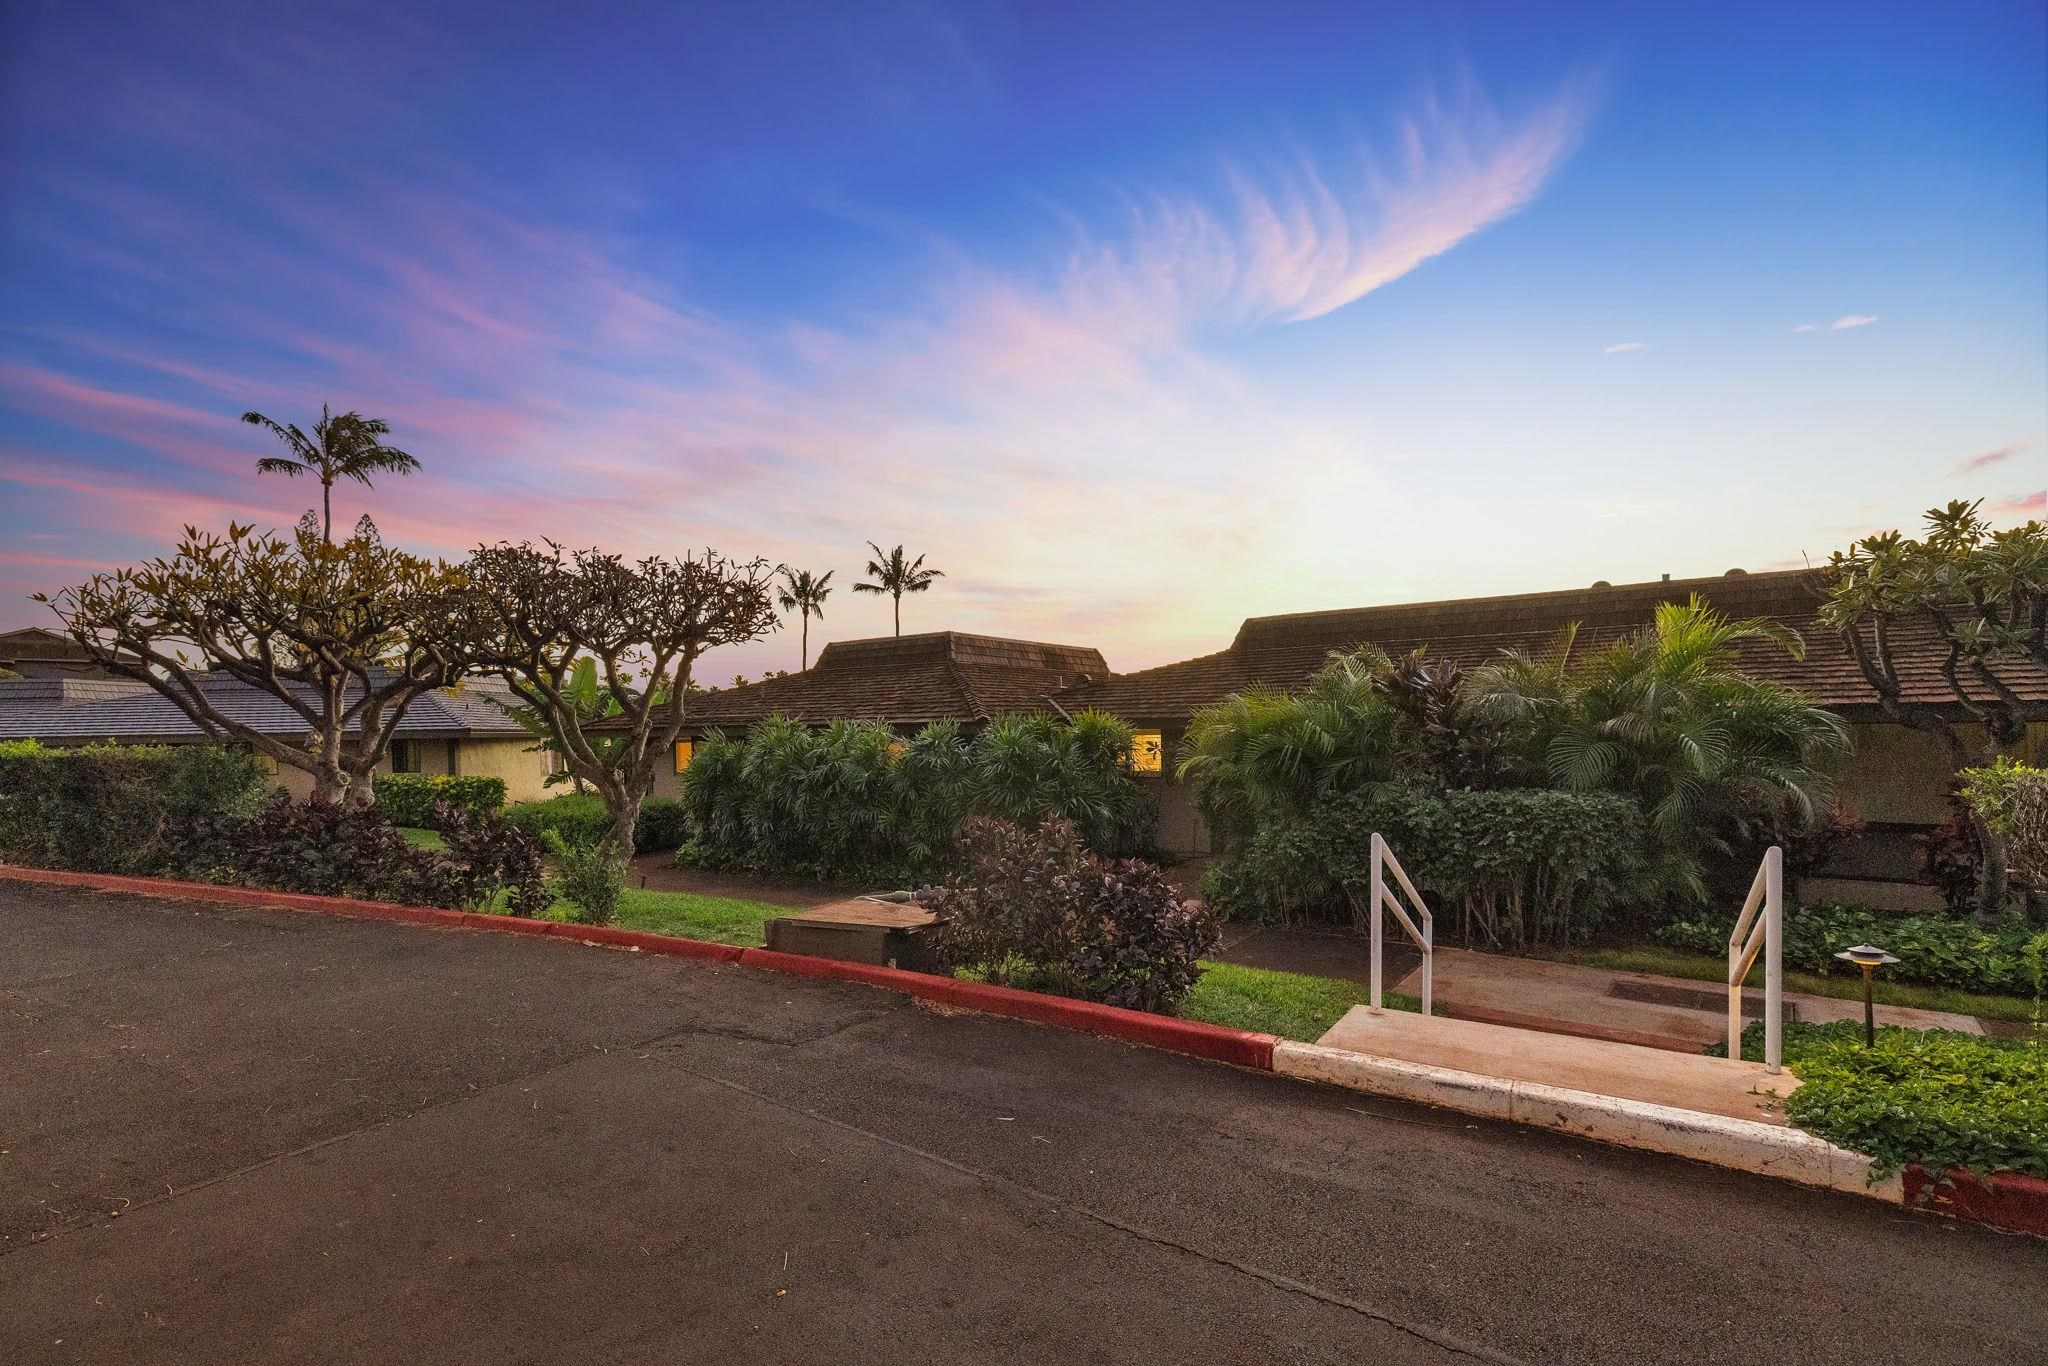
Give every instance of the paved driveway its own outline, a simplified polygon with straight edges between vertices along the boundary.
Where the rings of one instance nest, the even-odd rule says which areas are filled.
[[[0,1361],[381,1362],[1765,1362],[2039,1362],[2048,1333],[2048,1246],[1671,1160],[1635,1155],[1009,1021],[935,1013],[884,992],[548,941],[0,886]]]

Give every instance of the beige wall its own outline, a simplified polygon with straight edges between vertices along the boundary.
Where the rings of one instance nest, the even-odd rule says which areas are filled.
[[[1161,849],[1167,853],[1182,856],[1198,856],[1213,853],[1211,836],[1205,822],[1194,806],[1188,786],[1171,776],[1143,779],[1141,786],[1153,802],[1158,815],[1158,839]]]
[[[1851,726],[1854,749],[1839,776],[1839,792],[1867,822],[1934,825],[1949,818],[1945,795],[1954,773],[1942,746],[1935,736],[1901,725],[1882,723]],[[2048,752],[2048,726],[2031,726],[2022,752],[2036,763]],[[1973,749],[1981,743],[1981,730],[1967,726],[1963,731],[1965,743]]]
[[[528,752],[535,742],[524,738],[500,740],[466,740],[457,742],[455,760],[457,772],[464,776],[485,776],[501,778],[506,782],[508,803],[538,800],[555,795],[560,789],[546,789],[543,784],[549,772],[551,756],[543,752]]]

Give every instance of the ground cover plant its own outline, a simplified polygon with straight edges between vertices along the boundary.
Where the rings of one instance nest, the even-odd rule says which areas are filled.
[[[568,902],[575,910],[575,919],[585,924],[608,925],[616,918],[625,883],[627,864],[616,845],[607,840],[571,845],[551,833],[547,841],[548,854],[555,871],[548,888],[557,902]]]
[[[2039,991],[2043,935],[2015,921],[1990,929],[1967,919],[1913,916],[1888,916],[1854,906],[1789,907],[1784,918],[1784,964],[1789,968],[1823,977],[1858,977],[1859,970],[1832,957],[1837,952],[1857,944],[1878,944],[1902,960],[1883,969],[1886,980],[2001,995],[2032,997]],[[1653,937],[1664,947],[1687,954],[1725,956],[1733,915],[1724,919],[1678,921],[1658,929]]]
[[[1844,1021],[1825,1024],[1787,1024],[1783,1030],[1784,1062],[1802,1083],[1787,1097],[1787,1117],[1797,1127],[1874,1159],[1873,1178],[1887,1177],[1916,1162],[1935,1172],[1959,1166],[1981,1174],[2008,1170],[2048,1177],[2048,1044],[2024,1039],[1997,1039],[1943,1030],[1879,1029],[1873,1046],[1865,1048],[1861,1023]],[[1763,1035],[1760,1021],[1749,1026],[1742,1038],[1745,1059],[1761,1060]]]
[[[102,744],[76,747],[45,747],[34,741],[0,741],[0,860],[46,867],[106,873],[145,874],[160,872],[169,856],[173,832],[197,818],[232,818],[252,813],[264,804],[265,780],[252,756],[238,749],[208,745],[152,746]]]
[[[929,880],[943,871],[968,817],[979,814],[1032,825],[1051,814],[1072,822],[1089,850],[1112,854],[1142,852],[1150,843],[1150,809],[1128,768],[1131,728],[1103,714],[1083,712],[1067,720],[1038,715],[1000,717],[969,738],[955,722],[934,723],[906,739],[879,723],[843,721],[815,728],[787,718],[764,719],[739,737],[711,736],[698,744],[682,781],[691,834],[677,861],[713,870],[743,869],[831,881],[900,886]]]
[[[1180,900],[1156,866],[1137,860],[1109,860],[1086,851],[1071,820],[1050,815],[1032,829],[988,817],[972,818],[962,836],[957,872],[939,886],[919,891],[918,903],[941,918],[926,934],[929,948],[946,970],[966,970],[983,980],[1143,1010],[1172,1011],[1196,984],[1200,959],[1220,938],[1216,921],[1200,903]]]

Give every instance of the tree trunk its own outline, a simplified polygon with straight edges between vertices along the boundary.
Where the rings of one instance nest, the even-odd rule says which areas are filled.
[[[629,798],[605,795],[607,809],[613,820],[613,839],[621,858],[629,867],[636,852],[635,838],[637,822],[645,797],[643,793]]]
[[[808,665],[807,634],[808,610],[803,615],[801,629],[801,656],[800,671],[807,671]]]
[[[332,480],[323,478],[323,539],[326,544],[332,545],[331,522],[331,496]]]
[[[2005,916],[2009,894],[2009,866],[2006,840],[1996,832],[1972,808],[1971,821],[1979,844],[1980,854],[1978,869],[1976,905],[1973,918],[1978,925],[1988,927],[1997,925]]]
[[[894,618],[894,635],[900,638],[900,593],[893,598]]]

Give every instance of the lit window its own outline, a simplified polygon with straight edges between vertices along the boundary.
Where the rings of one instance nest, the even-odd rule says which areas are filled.
[[[391,749],[392,772],[409,774],[421,772],[421,764],[418,742],[402,740],[393,742]]]
[[[1131,772],[1143,775],[1157,775],[1163,773],[1163,735],[1154,729],[1134,732],[1129,768]]]
[[[690,739],[682,739],[675,742],[674,753],[674,771],[679,774],[683,773],[689,766],[693,756],[694,741]]]
[[[891,740],[886,748],[893,758],[900,759],[907,750],[907,742],[900,737]]]

